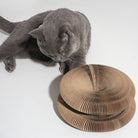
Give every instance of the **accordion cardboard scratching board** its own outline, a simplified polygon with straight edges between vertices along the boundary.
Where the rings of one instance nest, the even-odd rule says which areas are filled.
[[[76,68],[70,71],[66,74],[63,77],[60,84],[60,94],[57,102],[58,110],[63,119],[69,124],[74,127],[86,131],[102,132],[111,131],[117,129],[123,126],[129,122],[132,118],[135,112],[135,100],[134,102],[135,90],[134,85],[128,76],[122,72],[114,68],[106,66],[100,65],[86,65],[81,67]]]

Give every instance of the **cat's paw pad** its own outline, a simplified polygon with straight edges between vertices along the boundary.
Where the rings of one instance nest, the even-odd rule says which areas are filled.
[[[5,70],[6,68],[7,72],[13,72],[16,66],[16,63],[14,58],[12,57],[8,57],[3,60],[3,61],[5,65]]]

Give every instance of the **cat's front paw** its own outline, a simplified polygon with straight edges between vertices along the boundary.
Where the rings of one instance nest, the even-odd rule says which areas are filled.
[[[68,72],[69,70],[69,68],[67,64],[63,62],[58,63],[60,64],[60,65],[59,69],[62,74],[64,74]]]
[[[14,71],[16,66],[16,62],[14,57],[6,57],[3,61],[4,65],[5,63],[5,68],[7,71],[8,72],[13,72]]]
[[[59,70],[63,75],[65,72],[65,70],[66,64],[62,62],[58,63],[60,64]]]

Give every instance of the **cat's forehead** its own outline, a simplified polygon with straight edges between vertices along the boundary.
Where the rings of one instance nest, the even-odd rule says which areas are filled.
[[[51,41],[51,38],[52,40],[56,39],[57,33],[58,35],[58,30],[56,26],[54,25],[50,26],[52,25],[47,25],[47,23],[44,27],[43,25],[43,33],[46,41]],[[52,43],[53,42],[51,42],[51,43]]]
[[[68,10],[66,9],[59,9],[61,10],[57,10],[50,13],[45,19],[43,23],[43,32],[45,37],[47,37],[46,39],[50,40],[52,38],[53,40],[57,38],[56,37],[61,33],[65,31],[64,30],[67,28],[64,26],[69,26],[67,27],[72,28],[71,26],[71,22],[69,17],[71,16],[68,12]]]
[[[49,28],[53,30],[54,28],[55,30],[60,28],[62,26],[68,22],[68,23],[72,21],[72,14],[69,12],[73,12],[67,9],[58,9],[60,10],[51,11],[53,12],[49,13],[47,17],[45,18],[43,23],[45,27],[47,26],[46,30],[47,29]]]
[[[66,29],[67,31],[66,26],[67,28],[67,23],[65,23],[61,22],[60,24],[54,23],[48,23],[50,22],[46,23],[43,25],[43,33],[45,37],[45,39],[50,40],[51,39],[55,40],[53,39],[57,39],[57,37],[61,36],[61,34],[65,32]]]

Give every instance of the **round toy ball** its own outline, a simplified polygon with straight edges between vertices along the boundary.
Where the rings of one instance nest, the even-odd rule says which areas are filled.
[[[117,129],[123,126],[129,122],[133,116],[135,111],[135,103],[134,99],[135,91],[134,85],[128,76],[122,72],[114,68],[106,66],[100,65],[86,65],[74,69],[65,74],[61,81],[60,86],[60,95],[58,99],[58,108],[59,112],[65,121],[74,127],[82,130],[89,131],[101,132],[110,131]]]

